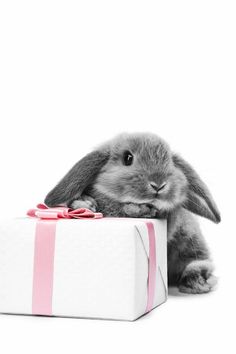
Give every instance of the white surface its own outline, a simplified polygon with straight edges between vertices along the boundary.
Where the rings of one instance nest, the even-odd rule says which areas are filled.
[[[52,315],[61,316],[129,320],[134,320],[144,314],[147,306],[147,291],[149,244],[146,222],[138,219],[121,219],[105,218],[100,220],[58,220],[56,229],[53,286]],[[4,313],[27,314],[32,314],[33,260],[36,219],[24,218],[9,219],[0,224],[0,312]],[[153,308],[166,301],[167,294],[166,239],[166,220],[152,220],[155,229],[156,239],[157,268],[156,273],[156,289]]]
[[[9,354],[22,352],[26,354],[39,353],[127,353],[135,352],[202,353],[235,353],[235,293],[235,252],[236,248],[235,225],[235,172],[236,62],[235,35],[236,31],[235,0],[161,1],[148,0],[100,1],[55,1],[3,0],[0,4],[0,117],[1,121],[0,138],[1,164],[0,191],[1,201],[0,210],[2,215],[20,215],[30,207],[35,206],[76,161],[95,145],[121,131],[151,131],[160,135],[168,141],[173,149],[181,153],[196,169],[209,186],[222,213],[222,224],[216,225],[201,219],[202,228],[211,250],[216,266],[216,272],[220,279],[218,290],[212,294],[200,296],[169,296],[168,302],[147,316],[134,323],[65,319],[52,319],[15,316],[0,316],[0,351]],[[53,150],[52,154],[47,153],[50,146]]]
[[[33,273],[34,251],[34,237],[31,235],[35,233],[35,221],[30,219],[28,223],[24,223],[24,219],[18,218],[14,220],[8,219],[0,222],[0,311],[14,313],[31,313],[32,309],[32,285]]]

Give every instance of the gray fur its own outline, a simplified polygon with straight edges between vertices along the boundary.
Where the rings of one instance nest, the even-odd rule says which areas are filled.
[[[55,206],[59,204],[66,204],[75,208],[87,206],[101,212],[106,216],[125,217],[167,218],[168,224],[168,272],[169,284],[177,285],[181,291],[189,293],[202,293],[210,291],[215,284],[215,278],[212,273],[213,269],[208,250],[193,212],[216,222],[220,222],[220,214],[207,187],[190,165],[178,155],[172,153],[167,143],[155,135],[147,134],[122,134],[104,144],[78,162],[48,195],[45,200],[46,205]],[[122,161],[122,154],[126,149],[134,155],[134,160],[132,166],[125,166]],[[151,186],[151,182],[160,187],[166,181],[166,186],[162,192],[158,194]]]
[[[50,207],[57,205],[65,204],[69,204],[76,198],[81,196],[86,187],[91,184],[103,165],[106,163],[109,157],[109,153],[104,149],[100,151],[94,151],[90,153],[83,158],[74,165],[71,169],[56,186],[53,190],[49,192],[45,199],[45,203]]]
[[[181,169],[184,173],[187,178],[188,182],[188,189],[187,198],[184,204],[185,208],[201,216],[204,216],[217,223],[220,222],[220,215],[216,205],[209,192],[208,189],[204,183],[193,169],[184,159],[177,155],[173,153],[173,159],[175,166]]]

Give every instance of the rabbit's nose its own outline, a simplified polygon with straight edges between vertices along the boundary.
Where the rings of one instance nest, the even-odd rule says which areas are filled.
[[[161,193],[164,189],[166,185],[166,182],[164,182],[160,185],[158,185],[154,182],[152,182],[154,181],[150,182],[150,186],[154,189],[157,194]]]
[[[159,189],[159,186],[154,182],[150,182],[150,185],[157,193]]]

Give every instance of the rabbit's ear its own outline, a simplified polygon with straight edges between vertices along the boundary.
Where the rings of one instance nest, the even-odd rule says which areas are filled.
[[[207,187],[189,163],[186,162],[183,158],[176,154],[173,154],[173,161],[176,167],[180,169],[184,174],[187,179],[188,183],[188,189],[186,201],[185,201],[183,206],[190,211],[194,213],[209,219],[218,224],[221,220],[220,214],[216,205]]]
[[[71,169],[57,185],[49,192],[44,201],[47,206],[52,207],[64,204],[68,205],[68,201],[69,202],[77,197],[81,196],[86,187],[90,185],[98,174],[101,168],[105,165],[109,158],[109,152],[106,150],[102,151],[94,151],[88,154],[76,163]]]

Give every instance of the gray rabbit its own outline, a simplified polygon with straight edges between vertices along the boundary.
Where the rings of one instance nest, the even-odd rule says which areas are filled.
[[[102,212],[105,216],[126,217],[167,218],[168,226],[168,279],[169,285],[177,285],[181,292],[192,293],[205,293],[210,291],[216,283],[216,277],[212,274],[213,269],[208,250],[197,222],[193,214],[194,213],[207,218],[216,223],[220,222],[220,215],[216,205],[207,187],[194,170],[183,158],[171,151],[167,143],[155,135],[147,133],[122,134],[103,144],[80,160],[74,166],[46,197],[44,202],[51,207],[61,205],[67,205],[73,208],[85,207]]]

